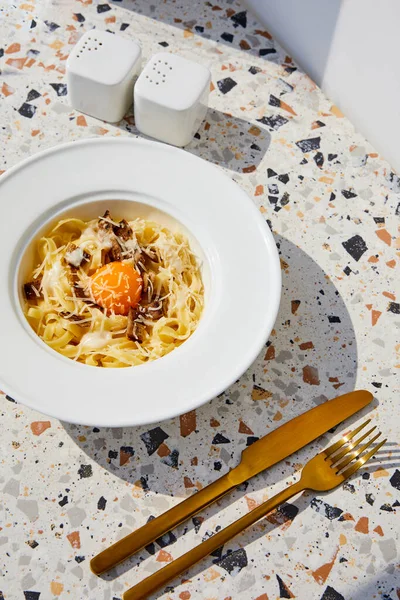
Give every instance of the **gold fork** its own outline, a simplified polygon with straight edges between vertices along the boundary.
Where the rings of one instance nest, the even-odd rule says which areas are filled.
[[[228,542],[232,538],[293,496],[307,489],[320,492],[333,489],[345,481],[366,463],[382,446],[387,440],[383,440],[362,456],[365,452],[381,434],[380,431],[365,443],[361,444],[377,427],[373,427],[354,441],[350,442],[371,420],[369,420],[314,457],[303,467],[300,480],[282,491],[272,498],[257,507],[224,529],[128,590],[123,595],[123,600],[142,600],[199,561]]]

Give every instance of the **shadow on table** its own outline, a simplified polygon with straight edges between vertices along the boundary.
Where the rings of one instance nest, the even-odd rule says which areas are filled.
[[[205,118],[190,144],[186,146],[185,150],[217,165],[238,173],[250,173],[256,170],[262,161],[269,148],[271,141],[271,134],[261,125],[254,125],[245,120],[209,107]],[[129,113],[119,124],[120,129],[140,136],[146,139],[152,139],[139,133],[135,126],[133,113]]]

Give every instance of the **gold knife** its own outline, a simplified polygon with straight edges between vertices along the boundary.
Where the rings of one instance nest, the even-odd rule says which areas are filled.
[[[93,573],[99,575],[112,568],[208,506],[248,479],[291,455],[370,403],[373,398],[372,394],[365,390],[359,390],[338,397],[315,407],[296,417],[255,442],[250,446],[243,450],[239,465],[217,480],[112,545],[91,559],[90,566]]]

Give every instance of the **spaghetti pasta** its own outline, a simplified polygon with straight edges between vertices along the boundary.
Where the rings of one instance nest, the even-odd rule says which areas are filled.
[[[139,365],[166,355],[187,340],[199,324],[204,304],[204,291],[199,262],[191,250],[187,239],[181,232],[173,232],[160,224],[143,219],[114,221],[107,210],[103,217],[87,222],[74,218],[62,220],[36,243],[37,265],[33,271],[29,282],[25,284],[25,316],[37,335],[52,348],[64,356],[88,365],[106,367],[123,367]],[[137,273],[136,279],[140,284],[138,306],[130,306],[128,314],[121,314],[126,309],[114,310],[95,297],[93,283],[95,274],[104,269],[104,265],[114,266],[116,271],[122,265],[121,272],[130,272],[125,265],[131,265]],[[116,290],[110,289],[111,301]],[[120,277],[113,287],[118,287]]]

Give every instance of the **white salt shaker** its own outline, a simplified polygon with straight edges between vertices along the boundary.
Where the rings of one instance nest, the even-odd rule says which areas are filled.
[[[67,81],[69,101],[73,108],[79,111],[108,122],[116,122],[122,119],[132,103],[133,86],[141,68],[141,49],[138,43],[132,40],[112,34],[108,32],[94,29],[85,33],[80,39],[71,52],[67,61]]]
[[[134,105],[135,123],[141,133],[176,146],[184,146],[188,144],[199,127],[206,114],[211,75],[209,69],[199,64],[174,54],[164,53],[158,53],[152,57],[143,70],[136,83],[134,94]]]

